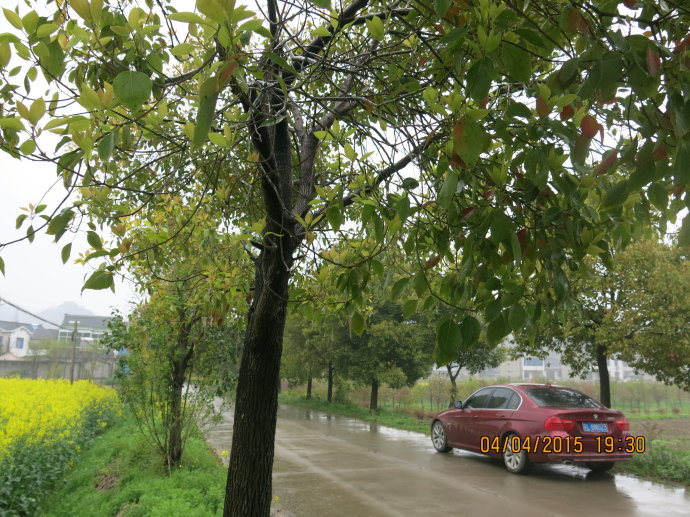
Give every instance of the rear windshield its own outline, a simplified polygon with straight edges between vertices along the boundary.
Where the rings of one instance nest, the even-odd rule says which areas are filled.
[[[587,395],[577,391],[565,388],[529,388],[524,390],[529,396],[538,406],[545,407],[582,408],[604,408],[601,404]]]

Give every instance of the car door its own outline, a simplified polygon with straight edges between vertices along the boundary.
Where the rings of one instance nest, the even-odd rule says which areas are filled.
[[[454,442],[451,446],[471,450],[478,450],[479,444],[479,436],[477,433],[477,423],[486,405],[489,401],[494,388],[490,387],[480,389],[468,398],[463,404],[462,409],[455,411],[452,417],[452,421]]]
[[[482,437],[487,437],[490,444],[494,437],[502,435],[502,431],[510,420],[513,414],[519,398],[515,391],[507,387],[496,387],[486,405],[486,409],[478,410],[478,414],[473,427],[476,431],[475,437],[476,441],[471,445],[480,449]]]

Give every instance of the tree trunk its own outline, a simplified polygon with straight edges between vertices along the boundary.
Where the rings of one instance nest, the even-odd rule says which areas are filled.
[[[254,297],[248,316],[248,320],[236,394],[232,443],[223,517],[269,517],[272,489],[272,472],[277,406],[277,388],[288,297],[288,281],[292,250],[274,249],[262,251],[257,262]]]
[[[449,407],[453,407],[454,403],[457,399],[457,381],[456,383],[457,373],[454,376],[452,372],[452,367],[450,363],[446,365],[446,366],[450,382],[451,382],[451,389]],[[458,367],[458,372],[460,371],[460,367]]]
[[[601,345],[597,345],[596,356],[599,373],[600,389],[600,402],[609,409],[611,405],[610,380],[607,361],[606,347]]]
[[[311,400],[312,396],[312,377],[309,377],[307,384],[307,388],[306,397],[307,400]]]
[[[185,376],[184,367],[176,363],[174,367],[173,377],[170,389],[170,393],[171,421],[167,439],[167,448],[165,462],[166,466],[170,468],[175,467],[180,464],[183,452],[182,437],[183,420],[182,409],[182,394]]]
[[[328,378],[327,399],[328,403],[332,403],[333,387],[333,380],[334,368],[332,364],[329,360],[328,365]]]
[[[370,411],[376,411],[378,408],[378,392],[379,384],[377,379],[373,377],[371,384],[370,407]]]

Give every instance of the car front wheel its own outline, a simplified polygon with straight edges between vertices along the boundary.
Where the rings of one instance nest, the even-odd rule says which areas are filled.
[[[522,448],[516,450],[512,447],[520,443],[519,437],[515,434],[510,434],[505,437],[506,442],[503,457],[504,465],[509,472],[516,474],[520,474],[527,473],[531,468],[531,464],[528,459],[526,451]],[[514,441],[513,438],[519,438]]]
[[[589,462],[585,464],[589,469],[595,472],[605,472],[610,470],[614,467],[614,462]]]
[[[435,421],[432,427],[431,436],[433,445],[435,449],[439,452],[449,452],[452,448],[447,444],[447,440],[445,431],[441,422],[439,421]]]

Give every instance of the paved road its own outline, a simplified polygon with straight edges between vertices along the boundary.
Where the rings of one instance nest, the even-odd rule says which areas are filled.
[[[479,455],[458,451],[447,454],[436,453],[427,437],[420,434],[396,430],[356,420],[285,405],[280,405],[273,479],[276,514],[300,517],[403,517],[442,515],[494,517],[538,517],[571,516],[575,517],[690,516],[690,494],[687,489],[641,481],[629,476],[591,473],[585,469],[573,466],[539,466],[528,476],[518,476],[507,473],[500,462]],[[230,449],[231,431],[231,415],[227,413],[224,424],[209,432],[209,441],[217,450]]]

